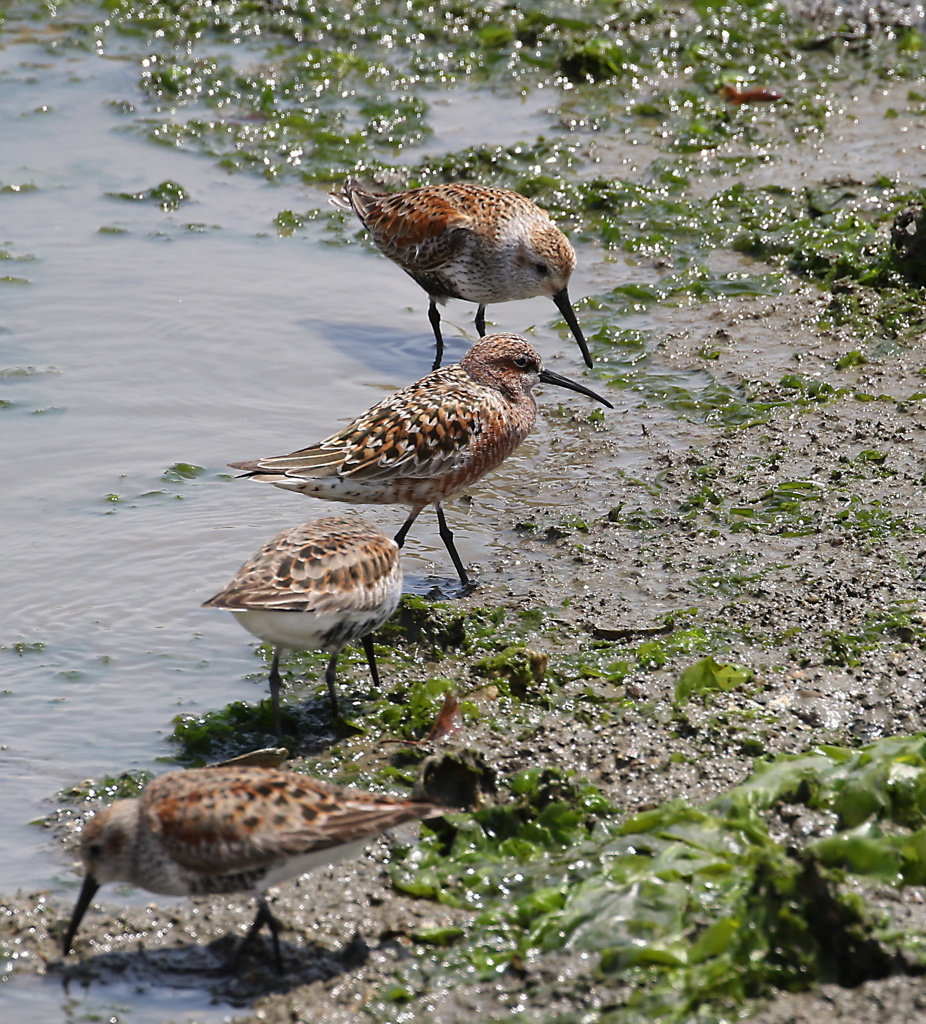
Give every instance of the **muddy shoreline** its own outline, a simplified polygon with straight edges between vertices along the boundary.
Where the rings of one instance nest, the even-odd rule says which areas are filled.
[[[405,696],[437,677],[448,679],[473,706],[462,728],[439,746],[437,753],[476,757],[498,789],[486,802],[512,803],[511,779],[528,768],[567,770],[597,787],[621,815],[634,815],[680,799],[698,807],[749,779],[757,758],[806,753],[823,744],[849,748],[926,730],[926,638],[922,608],[926,583],[926,520],[922,333],[873,337],[833,315],[834,303],[873,307],[878,290],[857,278],[814,281],[738,242],[724,249],[701,241],[705,281],[730,285],[712,294],[685,287],[633,307],[656,342],[638,352],[609,298],[579,308],[580,321],[598,328],[591,386],[607,391],[616,408],[605,415],[545,392],[536,432],[502,474],[535,481],[529,497],[474,493],[449,503],[450,522],[470,517],[498,541],[495,555],[476,567],[478,591],[453,603],[462,615],[501,608],[508,616],[543,611],[557,631],[525,631],[520,645],[538,657],[515,698],[493,685],[491,671],[451,646],[421,644],[416,659],[386,658],[386,688]],[[120,984],[142,994],[158,989],[207,993],[238,1023],[517,1020],[618,1021],[634,993],[627,980],[599,971],[597,954],[566,947],[514,959],[494,974],[444,962],[444,954],[473,923],[474,911],[402,894],[392,884],[390,846],[415,844],[412,828],[371,845],[366,857],[279,888],[273,909],[284,926],[285,974],[279,978],[258,952],[233,976],[225,968],[229,952],[252,918],[251,901],[210,899],[166,904],[105,890],[84,920],[73,955],[62,961],[57,946],[71,906],[42,892],[0,896],[0,937],[12,975],[32,974],[66,990]],[[749,114],[761,145],[722,110],[710,114],[732,141],[687,166],[686,197],[719,195],[725,188],[809,190],[828,196],[888,177],[896,190],[924,187],[916,111],[889,117],[908,85],[861,86],[843,76],[813,111],[796,103],[778,119]],[[803,992],[764,993],[735,1010],[765,1024],[835,1021],[908,1024],[926,1013],[926,985],[918,959],[891,951],[883,975],[851,988],[826,977]],[[631,116],[616,107],[598,121],[564,102],[559,122],[580,162],[579,181],[657,178],[658,140],[636,148],[617,128]],[[671,235],[619,256],[596,237],[591,206],[574,223],[589,293],[605,293],[619,283],[649,288],[674,270]],[[379,718],[366,737],[319,732],[304,740],[291,765],[381,781],[388,769],[410,773]],[[852,879],[843,883],[888,931],[926,935],[926,887]],[[749,685],[680,703],[676,689],[681,672],[708,654],[749,671]],[[768,815],[770,832],[781,847],[798,849],[835,829],[833,819],[787,804]],[[670,634],[687,638],[608,676],[598,641],[614,643],[614,659]],[[708,381],[730,401],[705,411],[694,383],[673,406],[666,395],[675,381]],[[73,847],[74,810],[52,817],[49,842]],[[539,331],[553,369],[571,357],[569,339]],[[782,286],[738,295],[735,275],[758,279],[765,272],[781,275]],[[746,426],[722,419],[734,403],[762,410]],[[281,210],[279,227],[301,229],[307,221]],[[665,112],[655,101],[637,116],[645,125]],[[631,378],[637,360],[651,367],[650,377]],[[333,238],[345,240],[344,224],[332,223]],[[471,153],[459,165],[472,174]]]
[[[462,605],[561,605],[564,585],[575,597],[561,612],[579,644],[595,630],[647,631],[657,624],[652,612],[697,608],[698,616],[754,640],[731,642],[723,659],[750,666],[759,676],[759,692],[746,703],[758,717],[745,720],[743,699],[735,693],[688,711],[684,736],[670,710],[677,673],[691,658],[676,656],[656,671],[636,671],[618,689],[640,708],[602,725],[550,713],[514,741],[489,713],[446,742],[446,749],[477,750],[502,780],[533,764],[567,766],[597,784],[627,815],[681,796],[697,805],[745,780],[755,755],[803,752],[820,743],[852,745],[924,728],[926,655],[914,646],[877,645],[851,666],[826,664],[833,624],[848,629],[874,607],[918,600],[926,549],[922,535],[892,536],[889,544],[862,542],[849,531],[830,528],[795,537],[760,535],[726,528],[710,504],[695,514],[679,514],[680,498],[698,487],[697,467],[711,466],[712,486],[725,505],[746,507],[780,480],[813,479],[889,438],[892,474],[886,478],[859,477],[848,486],[869,502],[877,493],[917,515],[922,513],[922,435],[926,422],[921,403],[902,401],[920,364],[915,351],[853,371],[854,383],[891,398],[867,403],[849,395],[801,412],[779,409],[761,428],[712,432],[686,450],[666,442],[657,417],[630,396],[638,457],[634,483],[605,481],[630,419],[619,414],[590,432],[582,422],[556,421],[556,431],[583,437],[584,453],[555,483],[561,498],[527,535],[514,508],[490,526],[512,539],[511,560],[530,563],[531,583],[512,595],[503,564],[480,567],[480,589]],[[251,915],[248,901],[203,900],[162,910],[154,904],[115,913],[112,893],[85,920],[74,956],[61,963],[55,940],[69,909],[39,896],[4,898],[3,937],[20,959],[16,970],[37,969],[75,985],[130,978],[139,985],[204,986],[236,1006],[236,1021],[355,1020],[369,993],[412,956],[412,935],[430,928],[465,926],[469,913],[397,894],[388,883],[385,845],[375,844],[364,860],[281,887],[275,908],[285,927],[287,975],[279,980],[258,957],[239,977],[228,978],[221,963]],[[486,1020],[521,1012],[570,1013],[607,1010],[627,996],[621,986],[593,980],[588,954],[545,954],[493,983],[455,984],[409,1000],[395,1018],[459,1022],[477,1013]],[[778,379],[796,355],[831,365],[845,339],[810,328],[822,298],[800,286],[790,295],[768,303],[762,315],[763,329],[797,340],[768,354],[754,344],[755,302],[734,302],[662,349],[667,360],[683,361],[723,334],[719,368],[732,378],[741,360],[769,380]],[[896,1022],[916,1020],[926,997],[921,979],[892,977],[851,990],[828,986],[803,994],[783,994],[756,1014],[765,1023],[833,1018]],[[923,889],[876,887],[866,894],[893,918],[924,926]],[[658,528],[629,530],[608,515],[621,503]],[[579,531],[546,529],[560,522],[568,498],[569,511],[586,525]],[[388,764],[394,748],[381,744],[369,751],[370,764]],[[574,686],[614,697],[614,687],[585,679]],[[816,826],[803,822],[794,833],[811,836]]]

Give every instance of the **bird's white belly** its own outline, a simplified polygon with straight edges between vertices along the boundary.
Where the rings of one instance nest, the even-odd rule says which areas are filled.
[[[288,857],[285,862],[271,869],[260,884],[262,889],[278,884],[287,879],[299,876],[322,867],[357,857],[376,837],[370,836],[366,838],[320,850],[312,851]]]
[[[366,632],[366,625],[372,619],[369,613],[324,614],[290,611],[251,609],[253,610],[233,610],[234,616],[244,629],[265,642],[292,650],[304,650],[323,649],[329,645],[326,639],[336,630],[347,630],[356,638]],[[356,623],[356,632],[350,627]]]

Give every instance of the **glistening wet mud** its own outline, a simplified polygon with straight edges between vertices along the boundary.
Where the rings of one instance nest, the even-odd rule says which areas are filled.
[[[922,287],[915,245],[922,184],[922,14],[915,8],[697,4],[677,11],[643,3],[612,7],[426,9],[333,11],[116,5],[107,24],[91,4],[4,22],[4,45],[30,30],[70,57],[102,50],[125,57],[129,131],[190,150],[199,176],[213,159],[238,182],[260,173],[288,191],[274,209],[281,244],[309,240],[378,274],[377,257],[352,224],[324,211],[324,186],[349,172],[389,187],[462,177],[512,186],[548,206],[579,247],[578,314],[597,358],[589,383],[609,390],[614,413],[544,394],[538,431],[496,478],[447,510],[480,589],[461,601],[411,597],[378,646],[386,692],[373,693],[359,652],[345,659],[342,689],[357,731],[330,727],[317,656],[291,659],[286,726],[295,766],[339,781],[407,790],[422,771],[473,804],[438,830],[373,844],[367,858],[282,888],[274,906],[285,927],[285,976],[257,954],[233,977],[224,959],[253,912],[245,899],[170,903],[114,889],[84,920],[76,954],[63,963],[56,942],[71,905],[66,882],[38,869],[20,894],[4,899],[5,997],[21,1002],[64,981],[72,1015],[101,1003],[124,1020],[602,1020],[724,1020],[747,1012],[767,1024],[804,1020],[914,1021],[922,1016],[924,731]],[[157,768],[157,755],[195,764],[269,742],[263,663],[257,660],[236,704],[209,699],[241,676],[241,639],[230,626],[225,644],[193,642],[196,690],[173,733],[133,762],[123,745],[72,751],[54,776],[79,784],[88,758],[103,776]],[[177,550],[151,562],[138,592],[156,602],[217,513],[237,518],[217,441],[213,462],[166,450],[160,429],[146,443],[175,475],[158,482],[157,508]],[[374,388],[415,377],[415,346],[371,351],[369,322],[428,341],[413,291],[375,294],[337,320]],[[457,151],[444,152],[430,133],[428,103],[467,80],[467,112],[478,122],[481,93],[525,90],[540,126],[524,140],[487,138],[478,123]],[[111,186],[113,210],[172,197],[182,217],[195,193],[178,174]],[[294,426],[290,395],[258,394],[251,456]],[[86,809],[114,792],[58,798],[42,841],[57,851]],[[147,484],[121,488],[92,461],[83,473],[119,513],[145,514]],[[281,515],[322,515],[328,508],[261,503],[242,494],[240,510],[269,536]],[[783,91],[781,104],[729,107],[716,91],[728,79]],[[418,746],[450,688],[462,702],[462,727],[438,743]],[[172,419],[202,425],[224,407],[201,386],[199,403],[178,392]],[[54,405],[54,379],[30,371],[3,381],[30,389],[28,414]],[[23,236],[4,246],[16,265],[4,287],[24,289],[34,245]],[[416,594],[453,585],[436,555],[411,573]],[[571,357],[569,334],[538,328],[534,336],[551,366]],[[50,659],[28,634],[3,641],[16,668]],[[157,707],[134,726],[139,737],[171,728],[154,680],[144,682]],[[239,354],[217,342],[199,357],[228,382]],[[115,692],[105,667],[84,659],[78,684],[98,694]],[[510,304],[491,311],[502,327],[526,331],[536,307]],[[15,338],[23,368],[44,365],[19,316]],[[226,524],[230,568],[256,545]],[[0,411],[35,446],[34,426],[15,405]],[[157,677],[159,643],[149,638],[144,674]],[[136,409],[114,414],[128,444]],[[226,575],[208,554],[200,572]],[[23,537],[31,507],[18,499]],[[297,179],[323,187],[294,194]]]

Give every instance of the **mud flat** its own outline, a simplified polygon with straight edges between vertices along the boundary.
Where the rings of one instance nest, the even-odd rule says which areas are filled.
[[[289,59],[290,51],[328,38],[367,66],[356,80],[392,95],[342,25],[283,24],[267,11],[211,26],[175,68],[146,52],[136,130],[220,161],[224,170],[304,182],[307,210],[277,213],[279,237],[355,246],[357,260],[376,261],[337,214],[323,212],[325,182],[358,168],[383,183],[475,178],[517,187],[554,211],[579,247],[579,315],[597,360],[589,384],[609,391],[613,413],[544,392],[537,431],[487,487],[449,504],[448,516],[481,585],[460,599],[435,550],[378,646],[386,693],[372,693],[359,655],[346,661],[343,688],[357,729],[332,729],[317,655],[291,660],[285,725],[292,766],[343,782],[402,790],[418,785],[462,808],[435,831],[401,830],[354,863],[282,886],[273,908],[284,926],[285,975],[256,954],[232,977],[223,965],[252,912],[246,899],[167,902],[111,890],[84,919],[75,955],[61,962],[57,939],[70,908],[61,880],[0,898],[6,993],[21,1003],[63,981],[68,998],[118,1004],[115,1019],[281,1021],[723,1021],[749,1016],[766,1024],[809,1021],[914,1022],[926,1011],[923,971],[926,795],[924,403],[922,217],[922,24],[916,8],[802,9],[703,4],[685,15],[638,4],[607,21],[593,4],[564,15],[444,11],[450,35],[429,35],[388,108],[356,93],[341,104],[319,85],[319,112],[304,124],[267,82],[305,89],[316,69]],[[158,750],[185,765],[225,758],[271,742],[262,688],[251,700],[182,712]],[[440,149],[456,101],[479,139],[480,90],[495,98],[516,86],[542,127],[528,143]],[[85,811],[144,782],[146,772],[114,760],[105,778],[46,795],[47,841],[69,847]],[[253,48],[257,23],[281,46],[236,78],[225,71],[229,40]],[[567,333],[540,326],[532,333],[550,366],[576,374]],[[727,79],[780,91],[780,100],[731,107],[716,90]],[[422,743],[448,689],[461,700],[460,726],[439,740]],[[339,149],[312,133],[347,123],[361,96],[368,130],[348,133]],[[154,48],[156,23],[127,7],[122,20]],[[118,23],[97,29],[107,46],[139,56]],[[491,311],[500,325],[527,331],[514,304]],[[396,302],[394,330],[425,320]],[[204,476],[202,487],[226,498],[234,482]],[[370,38],[384,34],[380,10],[367,14]],[[436,38],[456,40],[440,65]],[[194,35],[161,12],[178,39]],[[404,143],[388,156],[388,132]]]

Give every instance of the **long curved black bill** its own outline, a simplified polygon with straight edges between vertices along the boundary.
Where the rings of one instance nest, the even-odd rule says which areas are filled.
[[[82,919],[94,896],[99,888],[99,884],[89,873],[85,878],[63,942],[63,954],[67,955],[71,949],[72,943]]]
[[[593,368],[593,361],[588,348],[587,342],[579,325],[566,289],[565,288],[551,296],[554,302],[570,328],[579,346],[585,362],[589,368]]]
[[[597,401],[608,408],[613,408],[613,404],[592,390],[570,379],[544,368],[539,371],[539,380],[544,383],[551,384],[568,389],[587,396]]]

